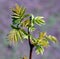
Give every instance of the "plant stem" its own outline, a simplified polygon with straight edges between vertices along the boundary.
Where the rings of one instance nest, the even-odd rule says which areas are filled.
[[[30,50],[29,53],[29,59],[32,59],[32,54],[34,46],[31,42],[30,39],[30,35],[28,37],[28,38]],[[30,34],[29,29],[28,27],[28,35],[29,33]]]
[[[32,59],[32,54],[34,46],[32,45],[30,45],[30,53],[29,51],[30,55],[29,53],[29,59]]]
[[[34,46],[31,42],[30,39],[30,33],[29,28],[28,26],[28,35],[29,33],[28,38],[30,50],[29,53],[29,59],[32,59],[32,54]],[[31,16],[30,18],[30,22],[29,26],[30,26],[31,26]]]

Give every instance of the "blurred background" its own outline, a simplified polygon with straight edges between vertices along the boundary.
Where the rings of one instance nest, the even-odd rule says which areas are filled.
[[[43,16],[45,21],[46,21],[46,25],[43,25],[43,26],[39,28],[38,26],[37,29],[37,30],[41,31],[45,31],[49,34],[56,36],[56,38],[57,38],[59,43],[57,44],[52,44],[49,48],[45,49],[45,51],[43,55],[36,55],[35,51],[33,51],[33,58],[31,59],[60,59],[60,0],[0,0],[0,59],[21,59],[19,58],[24,56],[24,55],[28,57],[29,57],[29,48],[28,41],[24,41],[24,44],[23,44],[19,42],[18,43],[18,44],[14,46],[14,45],[11,44],[10,46],[8,39],[7,41],[6,37],[8,33],[11,29],[10,25],[11,23],[11,12],[10,8],[15,6],[16,2],[17,3],[22,6],[26,7],[27,11],[25,12],[30,13],[31,13],[35,15],[36,16]]]

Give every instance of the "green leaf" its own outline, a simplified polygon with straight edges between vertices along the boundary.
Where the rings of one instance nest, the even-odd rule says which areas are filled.
[[[18,20],[12,20],[13,24],[19,24],[20,23],[20,19],[16,19]]]
[[[31,26],[29,29],[30,32],[35,31],[35,27]]]
[[[20,24],[23,19],[29,16],[29,14],[25,14],[26,8],[22,7],[20,7],[17,3],[15,7],[16,8],[12,8],[12,13],[13,11],[12,17],[13,21],[12,19],[13,24],[18,24],[16,23]]]
[[[30,35],[30,40],[33,45],[36,46],[37,44],[38,43],[36,38],[31,34]]]
[[[28,35],[26,31],[23,29],[19,29],[26,35]]]
[[[11,17],[13,20],[12,21],[19,19],[20,18]]]
[[[15,14],[19,15],[21,11],[22,8],[17,4],[16,3],[15,8],[12,8],[12,12]]]
[[[29,19],[26,20],[21,23],[22,28],[23,27],[29,27],[30,21]]]
[[[40,54],[42,54],[43,56],[44,48],[41,46],[37,45],[36,47],[36,51],[37,55]]]
[[[46,32],[41,32],[40,34],[39,32],[39,36],[38,39],[42,39],[46,36]]]
[[[44,17],[40,17],[38,15],[35,19],[35,23],[38,25],[45,24],[45,22],[42,18]]]
[[[48,40],[53,41],[51,42],[55,43],[57,42],[57,38],[53,36],[49,35],[50,36],[46,36]]]
[[[45,38],[43,39],[39,40],[41,39],[38,40],[38,44],[44,47],[48,47],[49,45],[49,41]]]
[[[26,8],[23,8],[22,6],[20,14],[22,16],[25,14]]]
[[[18,37],[21,41],[22,43],[23,37],[21,31],[22,30],[18,30],[17,33]]]
[[[16,32],[15,37],[15,42],[18,42],[18,37]]]
[[[30,14],[25,14],[24,17],[25,18],[30,16]]]
[[[9,40],[14,43],[14,42],[18,42],[19,38],[21,41],[21,43],[23,39],[27,39],[28,38],[28,34],[22,29],[14,29],[10,31],[8,37]]]
[[[18,19],[21,18],[17,15],[12,15],[12,17],[10,18],[14,19],[14,18]]]
[[[46,32],[42,32],[38,34],[40,35],[39,36],[36,40],[37,43],[35,43],[44,47],[48,47],[49,46],[49,42],[46,38]]]
[[[28,34],[26,33],[27,32],[22,29],[21,30],[20,28],[23,39],[28,39]]]
[[[11,24],[12,29],[18,29],[18,28]]]
[[[18,41],[17,32],[17,31],[18,30],[14,29],[10,31],[8,35],[8,39],[12,42],[13,42],[13,43]]]

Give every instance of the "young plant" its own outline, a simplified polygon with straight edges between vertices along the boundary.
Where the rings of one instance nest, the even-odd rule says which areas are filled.
[[[14,8],[12,8],[13,15],[12,13],[12,22],[11,26],[12,30],[10,31],[8,35],[8,39],[14,43],[18,42],[18,40],[24,41],[23,40],[23,39],[27,39],[29,43],[30,51],[29,55],[29,59],[32,59],[32,55],[33,49],[35,46],[35,50],[37,54],[41,54],[39,53],[43,54],[44,50],[44,48],[49,46],[50,44],[49,43],[50,41],[54,43],[58,42],[57,41],[57,40],[54,36],[50,35],[49,34],[48,36],[46,32],[41,32],[37,34],[39,34],[38,38],[34,37],[31,33],[31,32],[35,31],[36,27],[35,29],[35,24],[41,26],[39,25],[44,25],[45,23],[46,22],[42,19],[45,17],[39,16],[35,17],[31,14],[26,14],[25,11],[26,13],[26,9],[25,8],[20,6],[17,4],[16,5]],[[27,32],[26,30],[27,28]]]

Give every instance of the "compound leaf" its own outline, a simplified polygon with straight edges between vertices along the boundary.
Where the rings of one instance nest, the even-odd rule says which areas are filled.
[[[46,39],[42,39],[44,40],[39,40],[38,43],[39,44],[44,47],[48,47],[49,45],[49,41]]]
[[[56,43],[57,42],[57,38],[53,36],[49,35],[48,37],[47,35],[48,40],[53,41],[51,42]]]
[[[39,37],[37,38],[42,39],[46,36],[46,32],[41,32],[40,34],[39,32]]]
[[[45,22],[42,18],[44,17],[37,16],[35,19],[35,23],[38,25],[45,24]]]
[[[37,55],[41,53],[42,55],[44,51],[44,48],[41,46],[37,45],[36,47],[36,51]]]
[[[26,8],[22,7],[20,7],[17,3],[14,9],[13,7],[12,10],[13,13],[12,17],[13,21],[12,19],[13,24],[21,23],[21,21],[25,18],[29,16],[29,14],[25,14]]]
[[[12,42],[13,42],[13,43],[18,41],[17,35],[17,31],[18,30],[14,29],[10,31],[8,35],[8,39]]]

